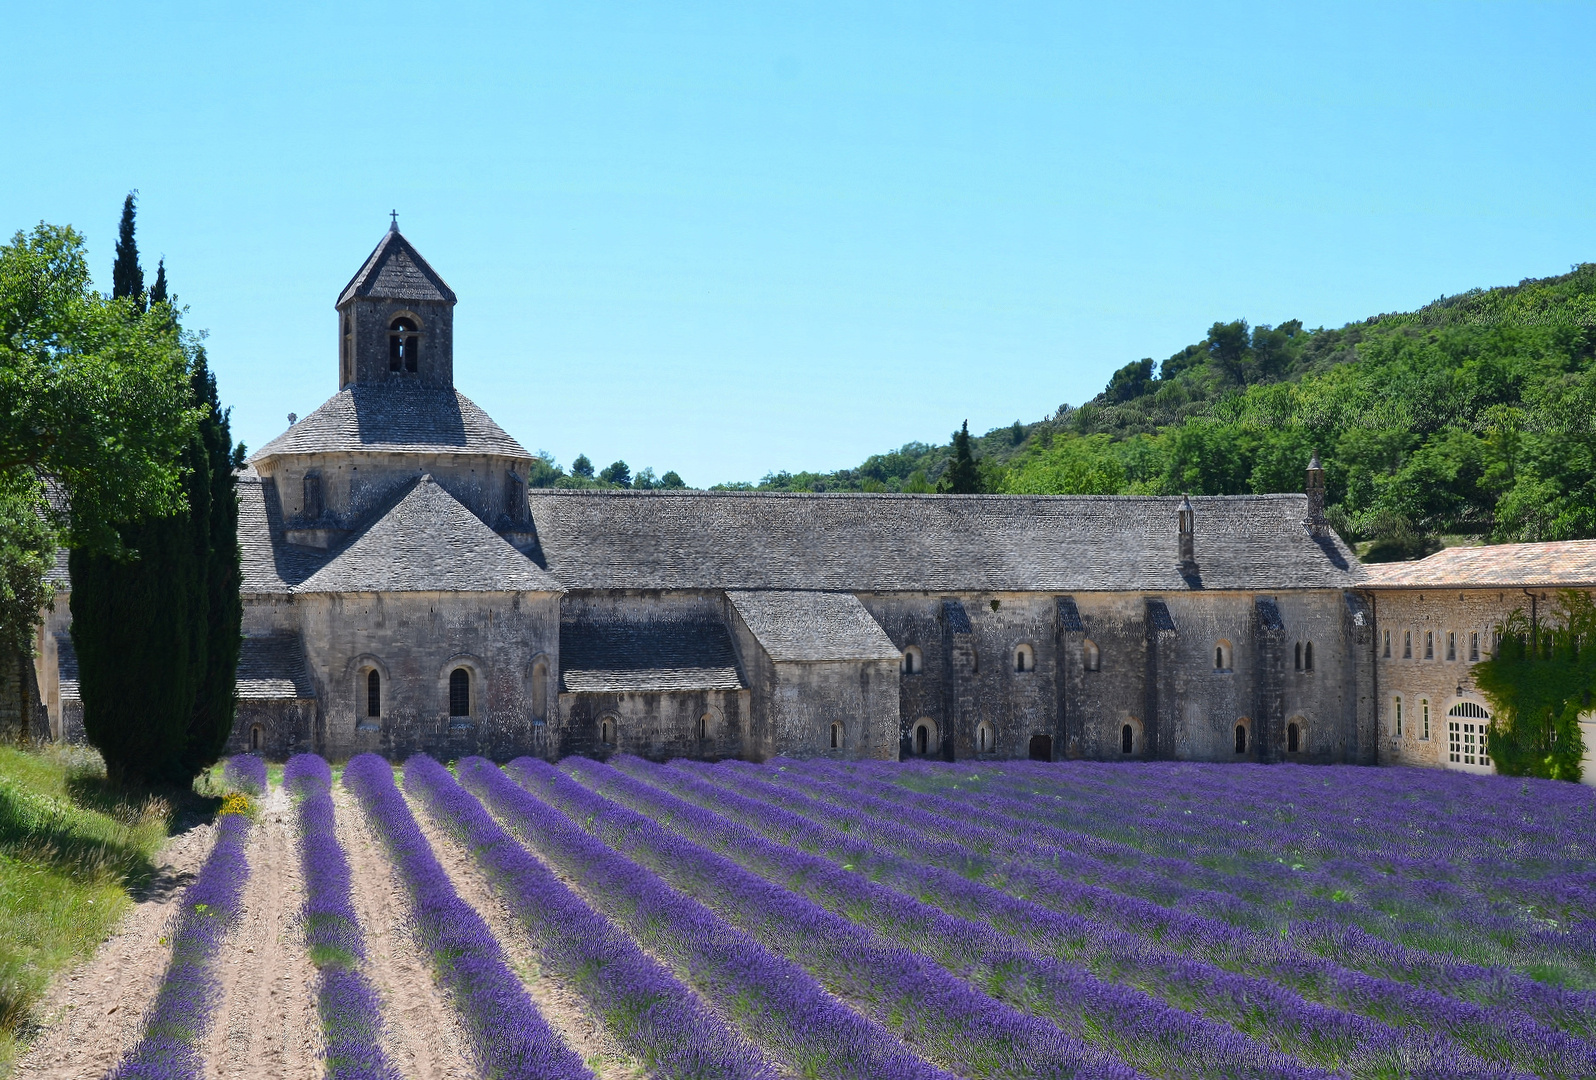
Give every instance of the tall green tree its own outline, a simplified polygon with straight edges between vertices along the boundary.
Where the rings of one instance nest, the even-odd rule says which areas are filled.
[[[967,419],[953,439],[953,458],[942,478],[942,490],[947,493],[960,494],[972,494],[981,492],[981,475],[973,454]]]
[[[125,197],[119,229],[115,261],[113,267],[113,297],[128,299],[142,311],[147,307],[142,270],[139,261],[135,232],[136,203],[137,195],[135,190]]]
[[[184,782],[219,756],[232,726],[241,619],[236,489],[228,423],[202,349],[194,348],[186,402],[202,417],[181,452],[184,498],[174,510],[121,524],[121,556],[75,550],[71,558],[73,638],[78,655],[86,734],[105,756],[109,773],[120,781]],[[136,251],[132,222],[125,209],[116,278],[120,289],[142,281],[142,272],[123,264],[123,251]],[[177,322],[169,303],[159,301],[147,312],[133,317]],[[156,280],[164,294],[164,272]]]

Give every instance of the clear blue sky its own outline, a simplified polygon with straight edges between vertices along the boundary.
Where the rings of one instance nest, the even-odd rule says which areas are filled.
[[[237,436],[256,448],[337,390],[334,297],[382,235],[389,213],[458,293],[456,381],[528,448],[678,471],[697,486],[785,469],[844,467],[909,440],[941,441],[964,418],[978,431],[1089,399],[1123,363],[1170,355],[1219,319],[1334,325],[1474,287],[1554,274],[1596,257],[1596,6],[1583,5],[1265,5],[821,4],[296,5],[26,4],[10,0],[0,75],[0,230],[69,222],[88,234],[97,281],[107,288],[121,197],[137,187],[147,273],[162,254],[193,327],[204,328]]]

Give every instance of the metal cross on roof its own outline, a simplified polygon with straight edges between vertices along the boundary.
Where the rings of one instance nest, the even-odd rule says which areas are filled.
[[[391,219],[390,231],[394,232],[398,232],[397,223],[397,213],[396,209],[390,211]]]

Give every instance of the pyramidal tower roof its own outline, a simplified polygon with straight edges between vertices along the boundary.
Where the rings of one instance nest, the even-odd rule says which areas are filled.
[[[341,307],[352,299],[405,300],[456,303],[456,295],[402,234],[394,224],[387,232],[363,265],[339,296],[336,306]]]

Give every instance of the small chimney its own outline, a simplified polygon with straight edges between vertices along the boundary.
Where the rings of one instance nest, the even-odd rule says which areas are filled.
[[[1194,553],[1194,510],[1188,496],[1184,496],[1177,512],[1179,543],[1180,569],[1183,575],[1195,575],[1197,568]]]
[[[1315,450],[1307,467],[1305,484],[1308,506],[1308,515],[1305,525],[1311,535],[1317,537],[1325,535],[1328,527],[1325,515],[1325,493],[1323,469],[1318,454]]]

